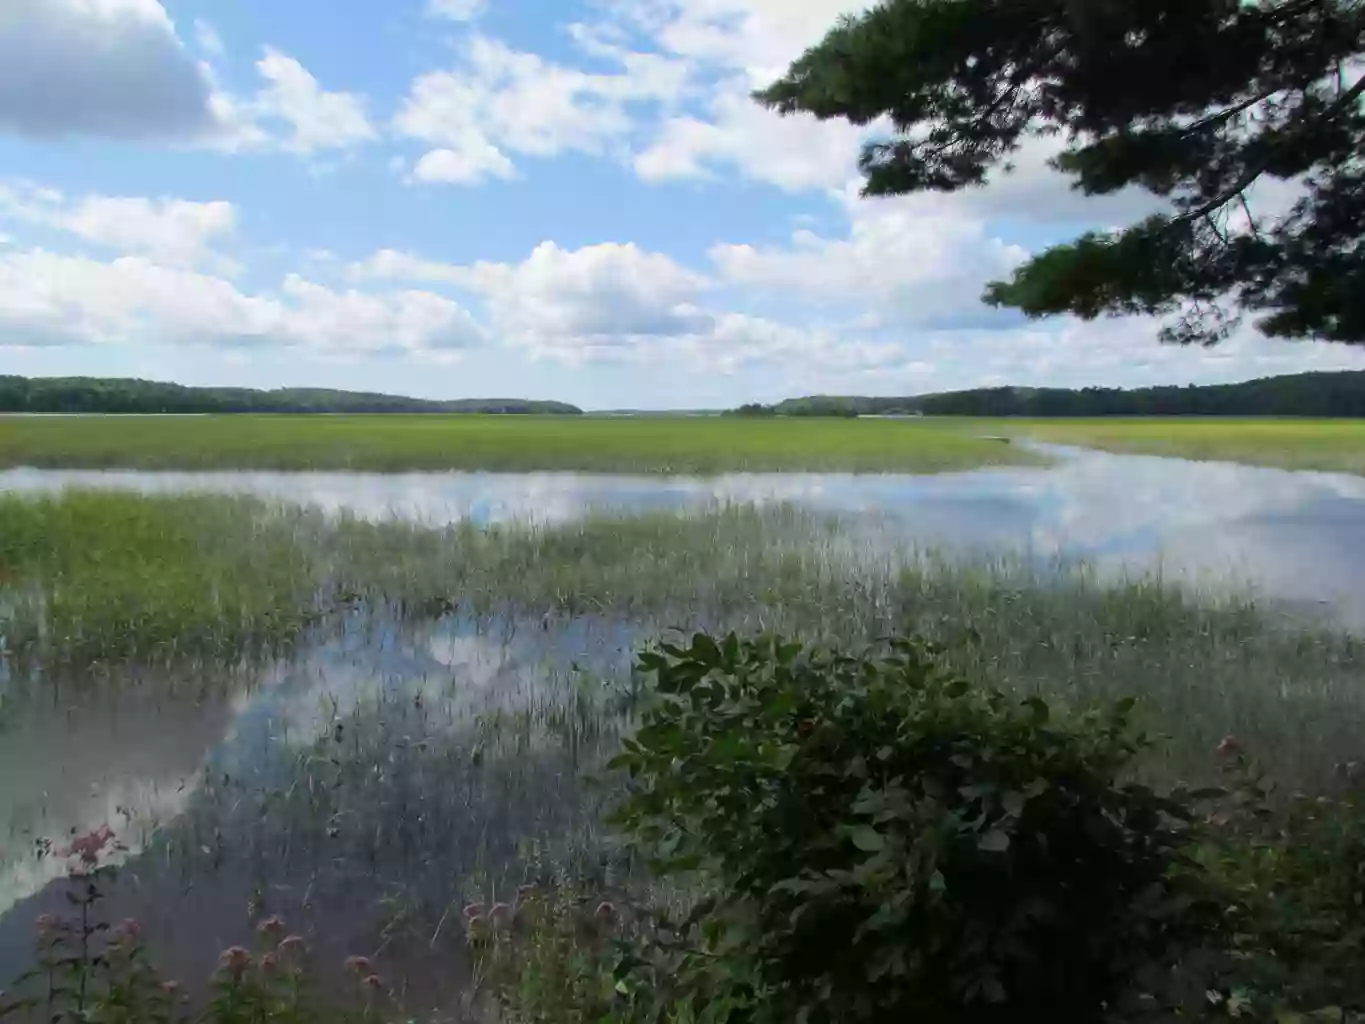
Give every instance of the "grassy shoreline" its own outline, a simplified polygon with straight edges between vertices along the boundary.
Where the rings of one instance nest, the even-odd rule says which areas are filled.
[[[1046,461],[1042,457],[990,438],[1032,439],[1124,453],[1234,462],[1289,469],[1333,471],[1365,475],[1365,421],[1333,420],[1188,418],[1032,419],[916,418],[912,420],[682,417],[655,419],[409,415],[300,416],[237,415],[231,416],[0,417],[0,469],[18,467],[88,469],[422,471],[461,470],[503,472],[560,471],[649,474],[713,474],[729,472],[887,472],[932,473]]]
[[[992,465],[1043,461],[1015,447],[978,437],[968,424],[945,421],[827,420],[748,420],[713,417],[655,419],[467,416],[243,416],[50,418],[0,417],[0,467],[171,469],[361,470],[387,472],[426,470],[536,471],[549,470],[659,474],[710,474],[735,471],[943,472]]]
[[[1053,420],[1034,419],[974,421],[984,433],[988,423],[998,434],[1099,449],[1116,453],[1175,457],[1200,461],[1224,461],[1292,470],[1312,470],[1365,475],[1365,420],[1309,420],[1270,418],[1176,418]]]

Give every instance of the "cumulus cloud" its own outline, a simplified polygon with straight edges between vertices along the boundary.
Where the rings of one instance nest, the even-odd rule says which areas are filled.
[[[938,323],[958,317],[981,317],[980,296],[986,282],[1006,275],[1028,255],[1023,248],[1005,243],[988,232],[981,221],[916,197],[851,203],[847,231],[840,237],[823,236],[804,228],[793,233],[789,245],[760,247],[747,244],[719,244],[708,253],[721,279],[733,286],[768,297],[789,308],[831,308],[843,310],[850,318],[861,314],[867,323],[905,328]]]
[[[507,156],[480,134],[475,133],[457,144],[456,149],[444,148],[428,151],[418,160],[409,177],[412,182],[474,185],[488,178],[510,179],[516,175],[515,167]]]
[[[681,115],[666,119],[651,142],[633,158],[636,173],[646,181],[710,177],[719,170],[736,171],[747,179],[768,183],[790,191],[837,187],[853,175],[864,132],[842,121],[821,122],[809,116],[779,117],[755,104],[743,79],[733,79],[715,87],[705,116]]]
[[[168,198],[89,196],[72,199],[53,189],[30,186],[0,184],[0,220],[41,227],[69,234],[81,240],[123,253],[143,253],[163,263],[187,266],[198,265],[213,255],[213,246],[232,238],[238,221],[234,205],[225,201],[197,202]]]
[[[409,282],[442,283],[458,285],[468,285],[472,278],[471,271],[465,267],[424,259],[415,255],[385,248],[377,252],[367,259],[350,265],[347,269],[348,278],[355,281],[393,280]]]
[[[458,303],[422,290],[377,294],[354,290],[338,291],[290,274],[274,292],[248,294],[221,277],[160,265],[142,257],[124,257],[107,262],[37,250],[0,253],[0,339],[8,346],[145,343],[192,345],[297,347],[321,354],[387,353],[461,349],[483,343],[483,331]]]
[[[627,348],[643,338],[682,334],[706,318],[692,304],[709,282],[662,253],[647,252],[632,244],[603,243],[569,251],[552,242],[543,242],[520,263],[482,262],[469,265],[448,264],[393,250],[382,250],[346,269],[354,281],[392,280],[445,284],[475,292],[482,297],[502,339],[538,352],[562,352],[585,347]]]
[[[482,263],[470,267],[469,284],[484,296],[499,332],[513,343],[541,353],[571,353],[576,350],[635,346],[643,339],[683,335],[707,328],[711,318],[694,304],[708,282],[662,253],[647,252],[632,244],[605,243],[569,251],[547,241],[537,246],[527,258],[518,264]]]
[[[208,136],[218,128],[207,76],[185,50],[166,11],[157,0],[5,0],[0,7],[0,129],[39,138],[87,135],[139,140],[157,139],[186,140]]]
[[[419,163],[414,180],[473,184],[487,177],[509,177],[513,170],[509,154],[546,158],[563,152],[603,153],[632,132],[631,105],[672,100],[683,86],[686,66],[654,54],[621,53],[622,70],[612,73],[591,73],[510,48],[501,42],[477,34],[464,43],[459,64],[453,69],[428,72],[415,80],[393,123],[400,134],[436,147]]]
[[[280,143],[284,148],[297,153],[310,154],[320,150],[345,148],[377,138],[378,133],[366,116],[364,99],[354,93],[325,91],[316,78],[297,60],[268,47],[255,68],[266,83],[251,105],[251,113],[257,117],[284,123],[291,131]]]

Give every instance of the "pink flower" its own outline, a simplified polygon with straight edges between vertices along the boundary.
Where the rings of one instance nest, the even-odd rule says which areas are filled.
[[[372,974],[372,966],[369,958],[362,956],[351,956],[346,959],[345,964],[346,969],[353,972],[358,975],[365,976]]]
[[[508,904],[500,902],[495,904],[490,908],[489,915],[489,919],[495,928],[503,929],[509,926],[512,918],[512,909]]]
[[[282,940],[278,946],[278,952],[282,954],[297,953],[301,953],[307,948],[304,940],[301,936],[295,935],[289,935]]]
[[[260,922],[257,926],[257,931],[259,935],[270,937],[282,936],[287,930],[285,922],[277,915],[268,918]]]
[[[1228,735],[1220,742],[1216,748],[1216,754],[1221,757],[1234,757],[1241,753],[1242,749],[1239,743],[1234,736]]]
[[[463,915],[467,921],[476,918],[482,918],[485,911],[485,905],[481,903],[473,903],[466,905],[463,909]]]
[[[234,946],[224,951],[220,957],[220,966],[231,974],[235,980],[239,980],[251,964],[251,956],[245,948],[238,946]]]
[[[371,974],[363,979],[363,984],[373,990],[379,990],[382,986],[382,982],[378,975]]]
[[[135,918],[130,917],[124,919],[114,930],[117,935],[133,940],[135,940],[140,937],[143,931],[143,927],[140,921]]]
[[[177,993],[180,987],[177,981],[169,980],[161,983],[160,988],[162,992],[168,995],[173,995]]]
[[[260,967],[262,972],[266,974],[273,974],[278,966],[278,961],[275,953],[268,952],[263,954],[260,960]]]
[[[78,856],[83,864],[91,866],[97,864],[103,852],[115,840],[115,834],[108,825],[104,824],[97,828],[74,838],[68,847],[58,849],[58,855],[66,857]]]

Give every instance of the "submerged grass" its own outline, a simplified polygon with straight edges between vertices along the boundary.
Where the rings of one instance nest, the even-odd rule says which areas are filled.
[[[858,533],[792,507],[720,506],[706,513],[592,519],[569,526],[480,528],[363,521],[241,498],[158,497],[70,492],[57,498],[0,498],[0,626],[13,661],[73,666],[132,657],[144,662],[192,655],[229,660],[273,646],[344,612],[402,623],[466,616],[523,630],[580,624],[620,624],[637,643],[670,629],[777,631],[806,639],[858,644],[892,632],[918,632],[948,645],[949,662],[983,684],[1085,701],[1142,696],[1155,728],[1171,735],[1168,768],[1191,771],[1220,737],[1232,731],[1270,753],[1292,776],[1313,776],[1350,757],[1365,721],[1365,643],[1325,628],[1291,620],[1245,596],[1204,597],[1148,579],[1113,583],[1078,565],[1037,565],[1016,559],[947,561],[904,550],[877,532]]]
[[[0,466],[165,469],[279,469],[565,471],[704,474],[731,471],[898,471],[931,472],[1031,461],[1028,453],[973,436],[963,421],[794,420],[687,417],[649,419],[486,416],[234,416],[210,417],[0,417]]]
[[[1172,456],[1190,459],[1228,461],[1289,469],[1334,471],[1365,475],[1365,421],[1256,418],[1150,418],[976,421],[983,431],[990,425],[991,431],[1058,443],[1092,447],[1120,453]]]

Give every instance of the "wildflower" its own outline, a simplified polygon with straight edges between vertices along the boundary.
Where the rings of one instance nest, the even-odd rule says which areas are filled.
[[[489,911],[489,920],[495,929],[502,929],[510,926],[512,915],[512,909],[508,904],[500,902],[494,904]]]
[[[79,857],[82,864],[89,866],[96,865],[104,851],[115,840],[115,834],[109,826],[105,824],[73,839],[70,845],[57,851],[60,856],[69,857]]]
[[[378,990],[383,986],[380,977],[376,974],[372,973],[364,978],[363,983],[365,986],[373,990]]]
[[[613,926],[619,918],[619,913],[613,904],[608,901],[602,901],[597,907],[594,914],[594,918],[601,924],[608,926]]]
[[[351,956],[346,959],[345,964],[346,969],[360,976],[367,976],[373,973],[371,968],[372,966],[369,958],[362,956]]]
[[[220,967],[231,974],[234,980],[240,980],[251,963],[251,956],[245,948],[238,946],[234,946],[224,951],[220,957]]]
[[[257,926],[257,933],[262,936],[273,938],[284,935],[287,930],[285,922],[277,915],[268,918],[260,922]]]
[[[301,936],[295,935],[290,935],[281,940],[277,948],[280,954],[297,953],[301,953],[307,948],[304,940]]]
[[[1220,742],[1216,748],[1217,755],[1221,757],[1234,757],[1238,755],[1242,752],[1242,748],[1234,736],[1228,735]]]
[[[467,921],[483,917],[485,910],[485,905],[481,903],[473,903],[466,905],[463,909],[463,915]]]
[[[174,996],[180,989],[179,983],[173,980],[169,980],[161,983],[160,990],[165,994],[169,996]]]
[[[274,973],[278,966],[278,961],[275,953],[271,952],[264,953],[260,960],[260,968],[263,973],[269,975]]]
[[[143,929],[141,922],[137,919],[132,917],[124,918],[114,930],[116,935],[132,940],[136,940],[141,936]]]

